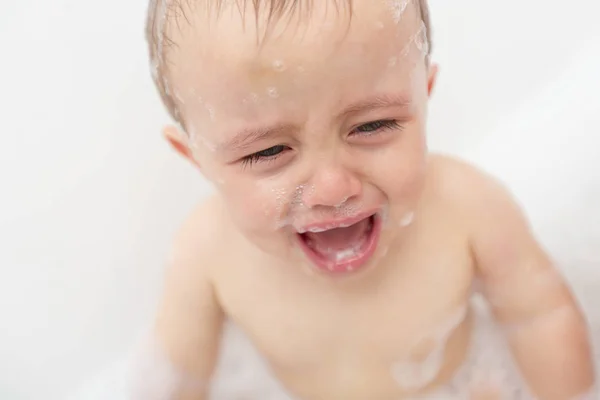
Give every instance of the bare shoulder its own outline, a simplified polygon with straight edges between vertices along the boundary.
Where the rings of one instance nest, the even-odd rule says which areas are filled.
[[[198,313],[200,309],[216,311],[220,311],[220,306],[216,293],[214,274],[226,261],[227,252],[223,251],[224,244],[229,229],[224,221],[224,211],[217,196],[206,199],[189,214],[176,235],[172,243],[171,254],[167,264],[164,278],[161,302],[159,309],[160,321],[169,321],[166,325],[183,324],[190,320],[190,314]]]
[[[453,212],[459,217],[466,229],[469,236],[469,241],[479,259],[504,259],[512,254],[542,254],[541,249],[533,235],[529,221],[521,207],[505,185],[496,178],[477,168],[462,161],[443,156],[435,156],[432,160],[432,173],[438,181],[445,198],[454,208]],[[492,262],[481,263],[490,266]]]
[[[431,170],[435,177],[444,185],[442,189],[467,195],[477,195],[478,192],[505,190],[499,180],[476,166],[458,158],[446,155],[436,154],[430,156],[430,164]]]
[[[516,213],[519,207],[507,187],[497,178],[477,167],[465,161],[445,155],[431,155],[430,160],[430,172],[432,184],[439,195],[464,217],[473,217],[478,219],[486,215],[494,215],[499,218],[498,212]]]
[[[434,156],[431,161],[431,176],[443,199],[443,206],[452,216],[456,224],[460,224],[467,236],[469,247],[480,273],[487,277],[495,276],[499,273],[505,273],[507,265],[518,268],[532,260],[541,265],[546,263],[547,256],[534,236],[529,222],[525,214],[508,189],[496,178],[465,162],[445,156]]]
[[[210,277],[212,269],[218,261],[223,259],[226,254],[223,250],[226,239],[231,239],[231,227],[220,199],[217,195],[213,195],[195,207],[183,223],[173,241],[171,259],[168,268],[177,270],[177,273],[200,274]]]

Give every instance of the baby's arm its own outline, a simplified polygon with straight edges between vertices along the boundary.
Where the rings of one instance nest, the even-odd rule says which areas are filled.
[[[207,400],[211,376],[217,360],[223,317],[207,272],[211,263],[216,261],[209,236],[213,233],[209,222],[212,218],[200,218],[204,211],[200,210],[186,223],[174,246],[174,253],[165,277],[164,290],[160,303],[152,339],[143,347],[138,359],[132,390],[131,400]]]
[[[497,182],[475,172],[468,191],[475,194],[470,203],[471,215],[470,221],[473,231],[471,242],[472,250],[485,295],[492,307],[495,317],[505,330],[508,341],[520,370],[534,395],[541,400],[573,400],[590,391],[594,382],[593,359],[585,319],[567,285],[549,258],[534,238],[524,216],[508,194]]]

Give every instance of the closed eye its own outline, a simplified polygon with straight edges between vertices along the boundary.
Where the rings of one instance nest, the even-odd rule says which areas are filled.
[[[351,133],[369,137],[383,132],[389,130],[400,130],[404,127],[396,120],[378,120],[361,125],[355,128]],[[241,160],[244,167],[253,165],[262,162],[269,162],[274,161],[283,154],[292,149],[285,145],[277,145],[252,154],[245,157]]]
[[[398,129],[402,129],[402,125],[396,120],[380,120],[378,121],[371,122],[359,126],[353,130],[353,133],[362,134],[367,136],[370,135],[387,130]]]
[[[256,163],[266,161],[273,161],[285,152],[291,149],[287,146],[283,145],[277,145],[242,158],[242,166],[250,166]]]

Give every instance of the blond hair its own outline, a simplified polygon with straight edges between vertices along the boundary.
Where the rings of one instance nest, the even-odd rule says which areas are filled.
[[[185,13],[192,9],[192,2],[197,0],[150,0],[148,8],[146,26],[146,38],[148,45],[153,79],[163,102],[170,115],[178,124],[185,125],[178,109],[174,94],[170,89],[167,77],[168,72],[167,51],[175,42],[167,35],[169,30],[167,24],[175,20],[178,25],[183,20],[190,22]],[[236,0],[235,2],[240,10],[246,10],[247,1],[251,1],[256,18],[263,13],[267,16],[267,25],[302,9],[309,8],[314,0]],[[427,35],[427,48],[429,53],[432,47],[431,38],[431,31],[429,11],[427,0],[415,0],[418,4],[418,11],[426,29]],[[225,0],[205,0],[209,9],[218,13],[221,10]],[[346,6],[351,10],[353,0],[343,0]],[[337,8],[340,0],[334,0]]]

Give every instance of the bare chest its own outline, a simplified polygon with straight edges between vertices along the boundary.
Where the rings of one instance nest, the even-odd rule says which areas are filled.
[[[464,324],[467,313],[466,306],[471,293],[471,264],[467,254],[442,252],[429,254],[414,259],[415,265],[404,265],[393,271],[377,286],[358,295],[348,295],[284,281],[280,275],[241,278],[222,292],[224,307],[232,319],[243,329],[283,382],[303,398],[352,399],[359,394],[372,398],[374,394],[385,396],[396,395],[427,386],[438,378],[451,358],[459,358],[460,348],[454,356],[448,346],[464,347]]]

